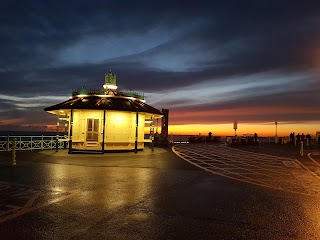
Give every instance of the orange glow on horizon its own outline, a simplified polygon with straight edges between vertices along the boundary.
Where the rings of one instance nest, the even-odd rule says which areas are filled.
[[[169,135],[196,135],[207,136],[210,131],[215,136],[234,136],[235,132],[233,128],[233,122],[228,123],[204,124],[169,124]],[[288,136],[291,132],[308,134],[315,135],[317,131],[320,131],[320,122],[312,122],[290,123],[286,123],[278,122],[277,129],[277,136]],[[262,123],[242,123],[238,121],[238,128],[236,132],[238,136],[242,136],[244,134],[252,134],[256,133],[262,137],[275,136],[276,132],[276,127],[274,122]],[[56,124],[26,124],[22,125],[12,125],[11,129],[17,129],[17,131],[33,131],[52,132],[56,132],[57,128]],[[155,126],[154,131],[160,133],[161,133],[161,124],[159,127]],[[145,127],[145,132],[147,135],[150,131],[150,127]],[[7,121],[6,123],[11,123],[11,121]],[[11,127],[11,124],[6,125]]]
[[[233,128],[233,123],[226,124],[197,124],[175,125],[169,125],[169,135],[198,135],[207,136],[209,132],[216,136],[234,136],[235,132]],[[242,136],[244,134],[252,134],[256,133],[260,136],[276,136],[276,128],[275,123],[238,123],[238,128],[236,132],[238,136]],[[291,132],[308,134],[315,135],[316,131],[320,131],[320,123],[312,122],[314,123],[301,123],[291,124],[283,123],[279,122],[277,126],[277,136],[288,136]]]

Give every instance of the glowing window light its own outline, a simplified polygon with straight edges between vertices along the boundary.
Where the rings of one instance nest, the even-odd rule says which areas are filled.
[[[105,89],[115,89],[113,90],[117,89],[117,86],[115,85],[108,85],[104,84],[103,87]]]
[[[140,101],[144,103],[146,103],[146,101],[138,98],[130,97],[124,97],[131,100],[136,100]]]

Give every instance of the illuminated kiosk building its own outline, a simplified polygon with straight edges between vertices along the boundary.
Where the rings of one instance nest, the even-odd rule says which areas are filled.
[[[87,90],[83,88],[79,90],[73,91],[72,97],[68,100],[44,109],[45,111],[58,116],[57,129],[59,129],[59,121],[66,120],[66,130],[68,130],[69,154],[74,150],[85,150],[102,151],[102,153],[107,150],[142,150],[144,147],[144,142],[149,140],[144,139],[145,124],[150,124],[150,141],[153,147],[154,120],[163,117],[163,113],[149,105],[145,103],[144,96],[135,92],[122,92],[117,90],[116,79],[116,75],[110,70],[109,74],[105,74],[105,83],[102,90]],[[162,120],[163,127],[167,133],[167,124]],[[166,113],[169,110],[162,110]]]

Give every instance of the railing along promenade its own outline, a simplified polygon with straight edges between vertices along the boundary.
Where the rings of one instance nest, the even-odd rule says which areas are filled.
[[[195,138],[199,142],[205,142],[207,137],[208,136],[198,135],[169,135],[168,140],[169,142],[177,144],[180,143],[189,143],[190,138]],[[259,137],[259,142],[264,144],[265,143],[275,143],[276,141],[276,137]],[[278,140],[281,144],[281,142],[283,138],[283,143],[290,141],[289,137],[279,137]],[[221,143],[226,143],[227,141],[227,137],[225,136],[221,136],[218,141]],[[243,137],[241,136],[237,136],[238,139],[240,139]],[[212,138],[214,139],[214,135]],[[201,140],[199,141],[199,137]]]
[[[65,136],[59,136],[58,142],[56,136],[52,135],[48,136],[49,135],[33,136],[9,136],[0,136],[0,151],[8,151],[6,152],[12,151],[14,139],[15,139],[16,150],[20,151],[23,150],[31,151],[34,150],[48,150],[57,149],[57,144],[59,149],[68,148],[68,143],[66,140]],[[172,143],[189,143],[189,139],[193,137],[198,139],[199,137],[206,138],[205,136],[193,135],[169,135],[168,140]],[[275,137],[259,137],[259,143],[275,143]],[[226,137],[224,136],[219,139],[219,143],[226,143]],[[290,139],[286,137],[284,143]]]
[[[0,151],[8,151],[6,152],[12,151],[14,143],[15,143],[15,150],[25,150],[29,151],[36,150],[48,150],[57,149],[58,145],[58,149],[67,148],[68,146],[68,142],[67,142],[65,137],[60,135],[58,140],[56,136],[47,136],[43,135],[41,136],[0,136]]]

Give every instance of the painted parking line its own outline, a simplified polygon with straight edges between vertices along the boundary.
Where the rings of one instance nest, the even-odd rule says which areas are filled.
[[[320,180],[314,174],[298,161],[294,159],[250,152],[222,145],[198,144],[179,144],[172,147],[174,153],[183,159],[196,166],[212,173],[235,180],[270,188],[307,195],[318,195],[320,192]]]
[[[0,182],[0,223],[4,222],[8,220],[16,218],[25,214],[39,209],[52,204],[63,200],[71,196],[71,194],[65,192],[57,191],[52,191],[48,190],[38,189],[32,187],[20,185],[16,185],[9,183],[4,182]]]

